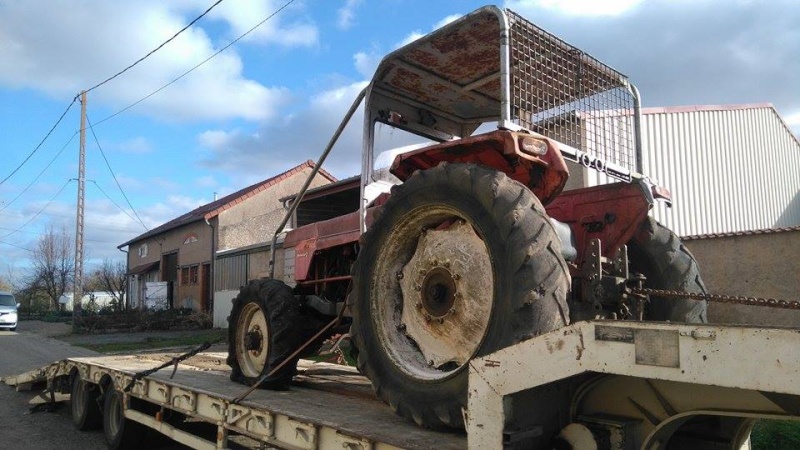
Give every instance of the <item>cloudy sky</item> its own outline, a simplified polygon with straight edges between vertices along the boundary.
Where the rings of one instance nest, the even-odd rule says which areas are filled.
[[[101,148],[137,214],[149,229],[213,199],[316,157],[384,54],[483,4],[477,1],[365,0],[296,0],[240,41],[187,75],[181,76],[279,9],[287,0],[225,0],[205,17],[141,64],[88,94],[87,111]],[[772,102],[796,134],[800,132],[800,4],[795,0],[508,0],[504,5],[630,76],[643,94],[644,106]],[[4,179],[28,157],[80,90],[94,86],[149,52],[213,4],[213,0],[138,1],[0,0],[0,179]],[[15,173],[0,185],[0,277],[23,274],[32,248],[45,225],[74,229],[78,146],[79,106],[76,102],[40,149]],[[122,258],[115,246],[145,231],[118,189],[91,132],[87,139],[86,230],[87,270],[105,257]],[[360,124],[347,129],[327,168],[340,178],[358,173]],[[120,114],[115,114],[180,76],[178,80]]]

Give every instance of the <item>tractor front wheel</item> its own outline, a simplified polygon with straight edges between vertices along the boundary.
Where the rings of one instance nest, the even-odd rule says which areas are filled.
[[[371,379],[377,395],[401,415],[429,428],[463,427],[462,408],[466,407],[468,366],[470,360],[568,324],[569,313],[566,298],[571,278],[561,254],[561,243],[541,203],[528,188],[495,170],[470,164],[443,164],[414,174],[404,184],[397,187],[362,240],[362,248],[353,270],[352,313],[352,341],[359,350],[357,367]]]
[[[231,379],[244,384],[252,385],[275,368],[301,345],[302,336],[299,330],[300,305],[289,287],[283,282],[272,279],[252,280],[247,286],[242,287],[239,294],[234,300],[229,322],[229,349],[227,362],[231,369]],[[271,389],[286,389],[296,371],[297,357],[265,380],[260,386]]]

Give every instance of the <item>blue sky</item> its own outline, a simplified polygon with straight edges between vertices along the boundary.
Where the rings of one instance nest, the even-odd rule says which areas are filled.
[[[212,199],[215,192],[224,195],[317,156],[358,91],[364,86],[381,57],[404,43],[484,4],[478,1],[356,0],[297,0],[250,35],[186,77],[129,110],[98,124],[94,130],[114,172],[140,218],[151,228]],[[502,4],[629,75],[642,91],[645,106],[772,102],[796,134],[800,128],[800,5],[796,1],[722,0],[513,0]],[[0,180],[6,177],[30,153],[79,91],[94,85],[146,54],[210,6],[211,0],[140,1],[0,0]],[[77,102],[43,145],[20,170],[0,186],[0,278],[23,276],[37,238],[47,225],[74,230],[77,170],[79,107]],[[88,95],[88,117],[95,124],[182,74],[279,8],[286,0],[224,0],[211,13],[143,63]],[[123,258],[115,246],[145,231],[124,202],[90,132],[87,137],[86,229],[87,271],[104,258]],[[341,178],[358,173],[360,124],[348,129],[326,168]],[[31,219],[66,183],[66,187],[35,219]]]

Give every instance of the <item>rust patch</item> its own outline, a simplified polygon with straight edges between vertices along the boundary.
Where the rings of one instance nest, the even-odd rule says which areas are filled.
[[[579,340],[580,342],[578,346],[576,346],[576,360],[580,360],[582,358],[582,354],[585,349],[585,346],[582,331],[579,335]]]

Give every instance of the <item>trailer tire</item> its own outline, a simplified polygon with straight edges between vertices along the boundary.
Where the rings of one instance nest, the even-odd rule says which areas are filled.
[[[566,298],[570,283],[569,271],[561,255],[561,243],[541,203],[527,187],[496,170],[472,164],[444,164],[414,173],[404,184],[394,187],[391,196],[361,240],[362,247],[353,269],[352,314],[351,340],[358,351],[358,369],[369,377],[378,396],[400,415],[428,428],[464,428],[462,410],[466,405],[469,360],[567,325],[569,314]],[[443,309],[436,310],[443,299],[448,300]],[[489,283],[474,281],[486,275]],[[427,272],[420,264],[435,266]],[[469,342],[460,348],[450,343]],[[409,289],[409,279],[418,284]],[[474,262],[489,261],[482,266]],[[473,288],[488,285],[484,290]],[[433,350],[426,353],[426,344]]]
[[[70,396],[70,405],[71,415],[73,423],[77,429],[82,431],[99,429],[102,424],[102,414],[100,403],[102,394],[100,388],[95,384],[84,381],[78,373],[73,374]]]
[[[124,415],[123,398],[123,393],[111,386],[105,393],[103,404],[103,429],[104,435],[108,448],[114,450],[132,450],[141,448],[142,444],[147,436],[148,428],[141,424],[132,420],[126,419]]]
[[[646,277],[645,288],[703,293],[707,292],[701,277],[698,264],[695,258],[683,244],[677,235],[650,216],[642,224],[634,237],[629,244],[629,257],[633,271],[642,273]],[[707,323],[707,302],[703,300],[664,298],[651,296],[645,315],[645,320],[697,323]]]
[[[239,294],[233,301],[233,305],[229,321],[229,349],[227,362],[231,369],[230,378],[234,381],[252,386],[263,376],[270,372],[303,343],[300,327],[300,306],[291,289],[282,281],[271,279],[252,280],[247,286],[242,287]],[[263,382],[260,387],[271,389],[288,389],[290,381],[296,372],[296,365],[299,357],[296,357]]]

